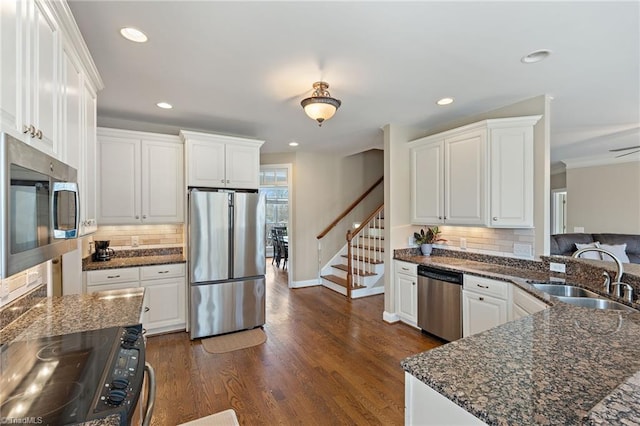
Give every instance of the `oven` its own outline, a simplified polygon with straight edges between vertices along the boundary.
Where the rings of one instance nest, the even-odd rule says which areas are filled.
[[[14,342],[4,345],[0,350],[0,421],[11,424],[66,425],[93,420],[116,419],[121,426],[135,424],[135,413],[137,409],[145,414],[140,424],[148,425],[152,414],[155,395],[155,376],[152,368],[145,360],[145,347],[141,324],[128,327],[114,327],[56,336]],[[146,376],[148,387],[147,403],[145,409],[137,408]]]

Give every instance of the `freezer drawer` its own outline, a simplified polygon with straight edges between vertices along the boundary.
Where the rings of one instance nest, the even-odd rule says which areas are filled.
[[[258,278],[240,281],[230,281],[213,284],[197,285],[191,285],[190,328],[190,338],[192,339],[254,328],[265,324],[265,280],[263,276]]]

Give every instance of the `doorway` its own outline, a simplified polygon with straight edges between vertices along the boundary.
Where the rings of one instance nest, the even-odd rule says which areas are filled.
[[[266,257],[273,259],[276,254],[276,243],[273,230],[277,230],[280,234],[284,232],[287,240],[287,254],[286,258],[281,254],[278,268],[288,271],[288,286],[291,287],[291,281],[293,265],[293,250],[291,250],[291,244],[294,240],[294,233],[291,227],[291,211],[292,181],[292,164],[272,164],[268,165],[261,165],[260,170],[260,185],[259,192],[265,196],[265,215],[266,227],[265,249]]]
[[[552,211],[551,218],[551,234],[561,234],[566,233],[567,219],[567,192],[566,187],[562,189],[558,189],[552,190],[552,194],[551,207]]]

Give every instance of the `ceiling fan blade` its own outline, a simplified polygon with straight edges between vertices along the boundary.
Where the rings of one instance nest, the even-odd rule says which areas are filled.
[[[618,155],[614,158],[617,158],[623,157],[625,156],[634,154],[640,152],[640,149],[638,149],[638,150],[630,152],[624,154]]]
[[[636,146],[632,146],[624,148],[612,149],[608,150],[611,152],[618,152],[627,150],[640,148],[640,145]]]

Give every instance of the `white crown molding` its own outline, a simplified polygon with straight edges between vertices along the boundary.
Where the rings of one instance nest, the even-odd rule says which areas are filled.
[[[640,152],[637,153],[616,158],[613,154],[609,154],[597,156],[561,160],[566,165],[566,169],[570,169],[588,167],[619,164],[640,161]]]

